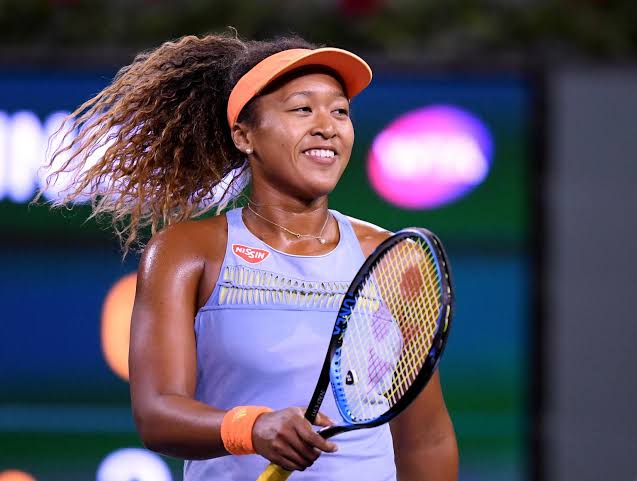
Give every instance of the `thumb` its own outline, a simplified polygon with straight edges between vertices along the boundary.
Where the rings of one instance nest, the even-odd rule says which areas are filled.
[[[330,426],[335,424],[335,421],[334,421],[322,412],[319,412],[313,424],[317,426],[326,427]]]

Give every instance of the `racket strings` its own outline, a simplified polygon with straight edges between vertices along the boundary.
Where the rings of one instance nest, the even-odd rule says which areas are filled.
[[[396,403],[415,380],[431,349],[434,336],[438,328],[441,306],[441,285],[434,255],[424,241],[404,240],[388,251],[372,270],[358,294],[359,299],[351,315],[343,346],[343,369],[350,374],[349,385],[344,388],[352,419],[357,423],[376,418]]]
[[[389,322],[383,320],[383,315],[389,318],[390,312],[378,312],[383,308],[380,291],[373,274],[370,274],[359,292],[361,296],[375,301],[358,305],[358,300],[349,321],[343,346],[343,368],[350,373],[356,373],[350,380],[352,384],[345,389],[351,417],[355,422],[373,419],[386,411],[387,401],[381,393],[392,384],[385,381],[386,388],[379,386],[388,372],[392,371],[394,367],[384,359],[395,360],[395,354],[387,354],[391,344],[398,346],[400,339],[395,333],[385,332],[381,326],[382,322],[391,326]]]
[[[384,288],[380,293],[389,305],[394,318],[399,324],[403,342],[401,356],[396,366],[391,390],[385,394],[392,405],[400,398],[415,379],[431,348],[431,344],[437,328],[441,305],[440,298],[440,283],[432,254],[427,245],[418,245],[414,241],[402,243],[400,251],[390,251],[389,255],[394,258],[387,264],[390,268],[381,270],[386,276],[381,284]],[[399,291],[391,287],[398,281],[403,288]]]

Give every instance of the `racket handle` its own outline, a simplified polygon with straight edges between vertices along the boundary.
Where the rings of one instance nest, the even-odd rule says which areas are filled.
[[[285,481],[293,473],[284,469],[275,464],[271,463],[266,468],[260,476],[258,477],[257,481]]]

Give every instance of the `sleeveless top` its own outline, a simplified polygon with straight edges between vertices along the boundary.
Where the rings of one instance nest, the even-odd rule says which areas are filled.
[[[246,228],[239,208],[227,212],[228,236],[226,251],[219,277],[212,294],[195,318],[197,369],[196,400],[226,411],[238,405],[265,405],[277,410],[292,406],[307,407],[322,366],[338,309],[344,293],[365,259],[351,224],[346,217],[335,211],[330,211],[338,223],[341,238],[334,250],[321,256],[300,256],[277,251],[259,239]],[[295,481],[337,481],[347,479],[363,479],[367,481],[396,481],[392,440],[388,425],[338,435],[332,439],[340,449],[335,453],[322,453],[313,466],[302,472],[294,472]],[[207,460],[186,460],[184,466],[184,481],[255,481],[269,461],[258,455],[227,456]],[[320,410],[338,423],[341,418],[329,387]]]

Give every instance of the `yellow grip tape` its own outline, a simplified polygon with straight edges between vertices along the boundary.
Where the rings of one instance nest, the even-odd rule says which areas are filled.
[[[288,471],[282,468],[277,465],[270,463],[256,481],[283,481],[287,480],[292,473],[291,471]]]

